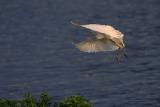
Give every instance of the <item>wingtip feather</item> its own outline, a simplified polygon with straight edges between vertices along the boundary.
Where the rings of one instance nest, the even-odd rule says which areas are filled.
[[[80,26],[81,25],[72,21],[70,21],[70,23],[76,26]]]

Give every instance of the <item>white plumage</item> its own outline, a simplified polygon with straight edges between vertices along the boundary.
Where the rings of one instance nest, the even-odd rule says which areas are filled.
[[[109,51],[113,51],[118,49],[118,46],[115,46],[113,42],[109,40],[105,39],[88,39],[90,40],[86,40],[81,42],[77,44],[76,45],[77,48],[81,51],[86,52],[90,52],[88,53],[92,52],[96,52]]]
[[[78,26],[91,30],[91,31],[96,33],[96,37],[95,39],[91,39],[83,41],[77,44],[76,43],[76,47],[81,51],[86,52],[96,52],[109,51],[113,51],[124,48],[125,44],[124,46],[123,37],[124,35],[122,33],[111,26],[109,25],[92,24],[81,25],[71,22],[73,24],[77,26]]]

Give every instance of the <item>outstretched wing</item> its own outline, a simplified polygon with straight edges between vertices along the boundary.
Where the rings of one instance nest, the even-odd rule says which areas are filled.
[[[93,24],[89,24],[83,25],[77,24],[73,22],[70,22],[73,24],[77,26],[78,26],[89,29],[96,32],[101,33],[107,36],[105,37],[110,39],[114,38],[123,38],[123,34],[119,31],[112,27],[113,26],[107,25]]]
[[[119,48],[116,44],[115,46],[115,43],[108,39],[102,38],[104,39],[92,39],[83,41],[77,44],[76,45],[76,46],[80,51],[92,53],[95,52],[109,51],[113,51],[118,49]]]

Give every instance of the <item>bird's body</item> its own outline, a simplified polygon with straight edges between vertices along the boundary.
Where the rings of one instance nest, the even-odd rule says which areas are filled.
[[[123,41],[123,37],[124,35],[122,33],[111,26],[109,25],[92,24],[81,25],[71,22],[73,24],[77,26],[79,26],[90,30],[96,34],[96,38],[95,39],[91,39],[83,41],[77,44],[76,43],[76,47],[81,51],[86,52],[96,52],[109,51],[113,51],[124,48],[125,46]]]

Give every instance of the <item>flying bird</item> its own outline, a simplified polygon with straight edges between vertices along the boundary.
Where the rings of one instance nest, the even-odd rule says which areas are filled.
[[[117,51],[123,50],[123,49],[125,46],[123,39],[124,35],[123,33],[113,27],[109,25],[93,24],[85,24],[83,25],[75,23],[71,21],[72,24],[80,27],[88,29],[93,33],[95,34],[95,38],[85,40],[81,42],[76,44],[76,46],[80,51],[85,52],[91,53],[96,52],[110,51],[114,51],[119,50]],[[127,54],[123,51],[121,51],[122,55],[125,57],[127,57]]]

